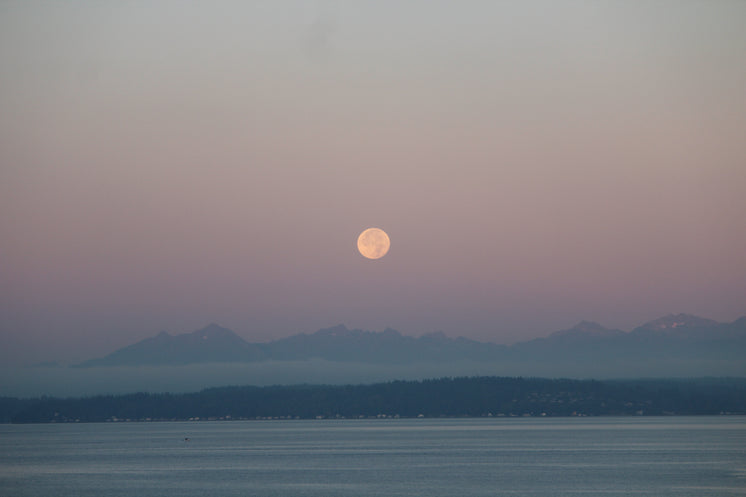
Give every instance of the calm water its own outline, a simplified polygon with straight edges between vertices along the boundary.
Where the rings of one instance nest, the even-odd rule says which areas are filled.
[[[43,425],[0,425],[0,496],[326,496],[597,496],[717,496],[746,495],[746,417],[679,417],[673,418],[454,419],[303,421],[260,421]]]

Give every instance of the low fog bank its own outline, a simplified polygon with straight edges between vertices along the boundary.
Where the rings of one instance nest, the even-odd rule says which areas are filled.
[[[588,379],[719,376],[746,377],[746,366],[732,362],[698,361],[651,361],[647,363],[619,363],[561,365],[545,363],[485,363],[473,362],[451,363],[423,363],[407,365],[390,365],[332,362],[320,360],[293,362],[221,363],[182,366],[73,368],[56,366],[18,367],[7,367],[0,369],[0,396],[31,397],[46,395],[59,397],[140,392],[192,392],[211,387],[233,385],[249,385],[262,386],[284,384],[358,384],[397,380],[417,380],[431,378],[466,376],[510,376]]]

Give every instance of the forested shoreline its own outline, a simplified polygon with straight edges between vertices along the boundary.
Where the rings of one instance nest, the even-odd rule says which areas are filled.
[[[0,421],[6,423],[25,423],[213,420],[402,417],[564,416],[693,415],[746,414],[746,378],[652,379],[628,380],[586,380],[496,377],[471,377],[467,378],[446,378],[417,381],[400,381],[363,385],[298,385],[259,387],[251,386],[233,386],[207,389],[194,393],[140,393],[72,398],[43,397],[34,399],[0,398]]]

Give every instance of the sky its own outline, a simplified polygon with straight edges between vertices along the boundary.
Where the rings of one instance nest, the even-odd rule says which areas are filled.
[[[215,321],[251,341],[266,341],[339,324],[373,331],[390,327],[412,336],[435,331],[502,344],[546,335],[585,319],[626,330],[666,314],[683,312],[728,322],[746,313],[746,1],[532,1],[144,2],[59,2],[7,1],[0,3],[0,361],[77,361],[99,356],[162,331],[187,333]],[[358,235],[369,226],[384,229],[392,240],[389,254],[375,261],[362,257],[355,246]]]

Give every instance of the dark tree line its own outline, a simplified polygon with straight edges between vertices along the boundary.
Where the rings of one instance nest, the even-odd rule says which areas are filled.
[[[289,418],[348,418],[386,416],[417,417],[501,416],[644,415],[695,415],[729,413],[746,414],[746,379],[632,380],[599,381],[585,380],[485,377],[449,378],[419,381],[397,381],[368,385],[304,385],[263,387],[243,386],[212,388],[189,394],[149,394],[107,395],[79,398],[0,399],[0,421],[17,423],[130,421],[157,420]]]

